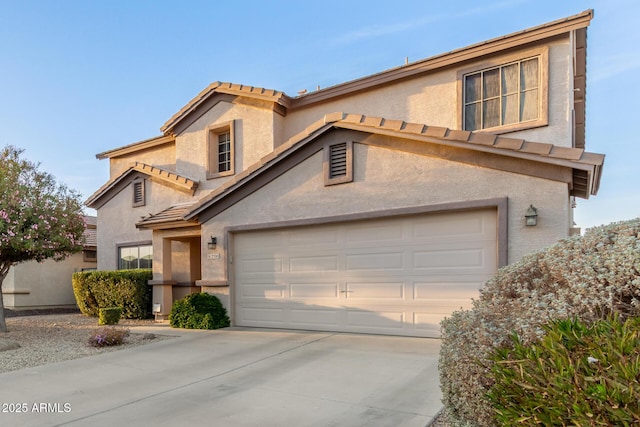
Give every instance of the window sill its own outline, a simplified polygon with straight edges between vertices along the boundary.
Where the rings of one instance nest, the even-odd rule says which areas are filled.
[[[233,171],[228,171],[217,173],[207,173],[206,178],[207,180],[214,179],[222,177],[232,176],[234,175],[234,171],[232,170]]]
[[[527,122],[517,123],[509,125],[493,127],[492,128],[478,129],[471,132],[478,133],[485,133],[483,132],[494,134],[504,134],[519,131],[527,130],[542,127],[548,126],[548,120],[536,120]]]

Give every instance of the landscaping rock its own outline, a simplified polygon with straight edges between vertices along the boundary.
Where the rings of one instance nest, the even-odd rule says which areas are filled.
[[[1,338],[0,339],[0,352],[4,351],[17,349],[21,347],[17,342]]]

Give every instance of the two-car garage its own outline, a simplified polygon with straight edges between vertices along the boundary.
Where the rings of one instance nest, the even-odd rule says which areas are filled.
[[[439,323],[442,318],[461,307],[469,307],[482,284],[495,273],[497,266],[497,214],[495,209],[488,209],[389,217],[303,226],[271,228],[233,233],[234,323],[239,326],[247,326],[434,337],[439,336]]]

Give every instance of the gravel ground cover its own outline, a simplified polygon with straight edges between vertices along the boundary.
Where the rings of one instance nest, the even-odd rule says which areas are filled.
[[[171,338],[167,336],[153,335],[141,333],[136,333],[132,326],[153,325],[155,320],[134,320],[124,319],[116,326],[130,329],[130,333],[122,345],[118,346],[96,348],[89,345],[88,340],[91,333],[100,327],[97,318],[88,317],[78,313],[69,313],[43,314],[39,312],[35,315],[22,315],[18,316],[14,313],[8,313],[6,320],[9,333],[0,333],[0,343],[10,341],[18,343],[21,347],[13,350],[0,351],[0,373],[38,366],[115,351]]]

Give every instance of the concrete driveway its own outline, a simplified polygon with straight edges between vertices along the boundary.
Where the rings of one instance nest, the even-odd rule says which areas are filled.
[[[441,407],[437,368],[439,340],[432,339],[264,329],[230,328],[214,331],[188,331],[156,327],[154,332],[180,336],[173,339],[87,358],[13,372],[0,375],[0,425],[23,426],[177,426],[181,425],[208,426],[426,426]],[[132,332],[139,332],[144,328],[132,328]],[[15,413],[19,405],[25,412]]]

